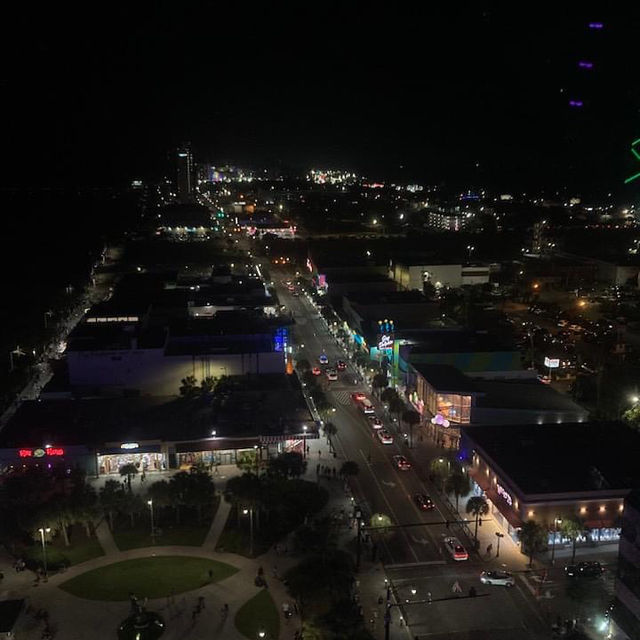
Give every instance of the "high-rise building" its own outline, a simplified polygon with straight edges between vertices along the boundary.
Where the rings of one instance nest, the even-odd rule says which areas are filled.
[[[193,169],[193,158],[190,143],[186,143],[178,147],[176,151],[176,173],[177,195],[179,200],[183,202],[189,201],[192,197],[194,176]]]

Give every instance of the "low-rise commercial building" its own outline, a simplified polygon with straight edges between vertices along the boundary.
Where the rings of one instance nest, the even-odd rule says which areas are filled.
[[[619,539],[625,497],[640,484],[640,474],[636,459],[640,443],[640,434],[619,423],[583,423],[531,425],[467,426],[462,428],[461,454],[469,463],[469,473],[473,480],[475,493],[487,497],[492,515],[516,541],[519,529],[525,521],[533,520],[547,528],[549,545],[569,544],[559,531],[558,522],[569,518],[581,522],[583,530],[577,541],[578,546],[615,542]]]

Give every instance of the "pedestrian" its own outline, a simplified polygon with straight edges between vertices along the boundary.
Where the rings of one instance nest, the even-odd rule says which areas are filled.
[[[198,599],[198,606],[200,610],[204,609],[205,607],[205,600],[204,596],[200,595]]]
[[[492,543],[491,543],[487,546],[486,553],[487,551],[487,555],[490,555],[492,551]]]
[[[318,458],[321,458],[322,453],[320,449],[318,451]]]
[[[293,604],[293,605],[294,612],[297,616],[299,612],[297,603],[295,600]]]
[[[332,474],[335,479],[336,476],[336,469],[334,466],[332,469]]]
[[[318,463],[316,469],[316,474],[319,475],[320,475],[320,471],[321,467],[320,463]]]
[[[195,608],[192,613],[192,623],[195,623],[195,620],[197,616],[198,612],[197,608]]]
[[[307,455],[309,455],[310,451],[310,446],[308,445],[307,444],[306,449]]]
[[[213,576],[214,574],[213,569],[209,569],[208,572],[209,580],[211,581],[213,580]]]

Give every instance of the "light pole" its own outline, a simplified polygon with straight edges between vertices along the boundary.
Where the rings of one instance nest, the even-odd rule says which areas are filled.
[[[50,533],[51,529],[47,527],[48,528],[39,528],[38,530],[41,536],[43,559],[44,579],[46,582],[48,572],[47,567],[46,550],[45,537],[45,533]]]
[[[154,537],[155,533],[154,528],[154,520],[153,501],[148,499],[147,504],[148,504],[150,509],[151,527],[151,534],[152,544],[154,541]]]
[[[553,537],[552,544],[551,565],[553,566],[555,562],[555,550],[556,540],[557,528],[559,524],[562,524],[562,519],[559,517],[555,517],[554,520]]]
[[[11,373],[14,369],[14,361],[13,356],[16,355],[20,356],[25,355],[25,351],[24,353],[20,348],[18,344],[16,348],[16,349],[13,350],[9,352],[10,366],[10,371]]]
[[[48,328],[47,319],[49,317],[53,316],[53,311],[49,310],[48,310],[43,313],[44,323],[44,328],[46,329]]]
[[[242,510],[244,515],[249,515],[250,519],[250,556],[253,556],[253,545],[254,547],[253,540],[253,508],[246,508]]]
[[[496,558],[498,558],[500,553],[500,542],[501,540],[504,536],[505,535],[499,532],[495,532],[495,534],[497,538],[497,543]]]
[[[266,633],[264,630],[260,630],[257,635],[259,639],[263,639],[266,637]]]
[[[303,425],[303,459],[306,459],[307,455],[306,446],[306,437],[307,429],[308,429],[307,425]]]
[[[474,251],[474,246],[472,245],[467,245],[468,254],[469,258],[469,262],[471,260],[471,256],[473,249]]]

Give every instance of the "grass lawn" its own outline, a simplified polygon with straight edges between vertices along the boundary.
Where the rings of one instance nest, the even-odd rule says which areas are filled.
[[[187,517],[178,525],[166,515],[164,520],[156,523],[156,530],[160,530],[160,535],[156,535],[153,542],[150,533],[150,522],[148,518],[138,518],[135,528],[130,528],[128,519],[124,519],[117,523],[113,535],[117,547],[122,551],[137,548],[153,546],[179,545],[192,546],[202,546],[209,531],[219,503],[219,497],[213,505],[213,511],[205,516],[200,524]]]
[[[71,528],[70,535],[71,546],[65,547],[62,536],[58,536],[46,546],[46,553],[48,569],[53,571],[64,566],[69,566],[84,562],[90,559],[105,555],[96,537],[87,537],[83,527],[76,525]],[[42,548],[40,543],[36,542],[32,546],[25,548],[19,552],[29,566],[34,568],[42,564]]]
[[[84,573],[61,584],[60,588],[77,597],[93,600],[116,601],[126,601],[131,591],[139,597],[158,598],[180,593],[200,588],[205,585],[225,579],[237,572],[237,568],[230,565],[203,558],[184,556],[159,556],[161,557],[140,558],[116,563]],[[208,570],[213,570],[213,579],[209,579]]]
[[[235,506],[230,511],[226,522],[217,543],[216,550],[242,555],[246,557],[256,557],[266,552],[278,539],[276,534],[265,526],[258,530],[254,526],[254,543],[253,554],[250,553],[250,533],[249,524],[246,516],[238,523]]]
[[[261,630],[266,632],[265,640],[276,640],[279,638],[280,616],[279,612],[268,590],[264,589],[241,607],[235,618],[235,624],[238,631],[244,635],[247,639],[255,640]]]

